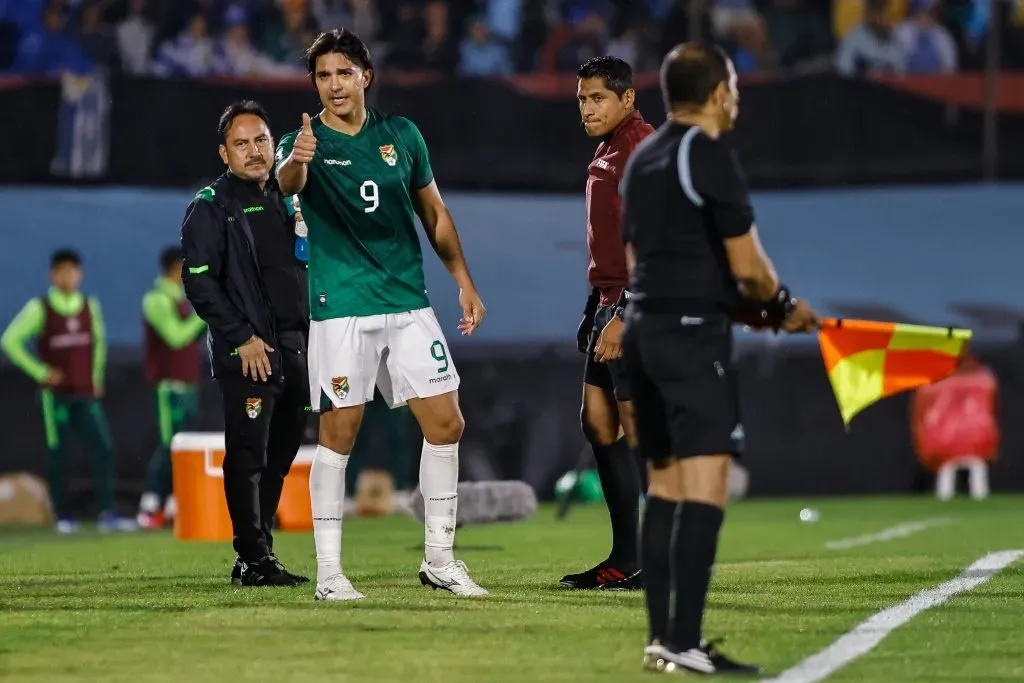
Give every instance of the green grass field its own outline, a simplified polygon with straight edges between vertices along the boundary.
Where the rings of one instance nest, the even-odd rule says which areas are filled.
[[[640,669],[645,623],[642,595],[571,592],[556,586],[561,573],[583,569],[607,551],[607,523],[603,507],[576,508],[567,522],[558,522],[548,506],[524,524],[460,529],[457,550],[479,582],[493,591],[491,598],[468,600],[420,587],[416,574],[421,553],[422,528],[410,518],[348,519],[344,539],[346,573],[368,598],[358,603],[328,604],[312,602],[312,589],[232,588],[226,576],[233,556],[227,544],[180,543],[169,534],[58,537],[48,531],[0,530],[0,680],[23,683],[77,681],[136,682],[265,681],[285,683],[367,681],[508,682],[577,681],[618,683],[661,679]],[[741,502],[729,509],[705,622],[707,637],[728,636],[722,649],[739,659],[763,664],[775,675],[825,647],[871,614],[953,577],[986,552],[1024,548],[1020,521],[1024,498],[998,497],[980,503],[963,499],[943,504],[927,498]],[[891,634],[877,648],[829,677],[828,681],[888,683],[1024,680],[1024,564],[1022,560],[975,589],[921,614]],[[828,550],[825,542],[879,532],[900,523],[948,517],[948,522],[902,538],[840,550]],[[295,571],[316,575],[310,534],[281,534],[276,544],[279,556]],[[806,504],[821,511],[818,523],[801,523],[797,514]]]

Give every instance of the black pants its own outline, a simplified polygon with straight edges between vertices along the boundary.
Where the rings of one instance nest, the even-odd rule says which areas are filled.
[[[226,500],[233,527],[233,548],[244,561],[256,561],[270,553],[273,545],[271,528],[280,498],[284,480],[299,448],[308,413],[309,397],[306,353],[302,343],[301,350],[289,350],[279,339],[279,348],[274,351],[282,354],[283,375],[261,383],[242,376],[219,379],[224,406],[226,449],[223,467]]]

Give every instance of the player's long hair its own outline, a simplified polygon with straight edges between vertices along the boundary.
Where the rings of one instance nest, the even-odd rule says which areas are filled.
[[[315,85],[315,72],[317,59],[324,55],[334,53],[341,54],[348,58],[351,62],[365,71],[373,71],[374,67],[370,52],[366,44],[355,34],[344,28],[337,28],[330,31],[320,33],[305,52],[305,59],[308,76]],[[372,86],[372,75],[367,90]]]

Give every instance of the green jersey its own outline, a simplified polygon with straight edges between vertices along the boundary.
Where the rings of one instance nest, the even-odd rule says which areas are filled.
[[[364,127],[354,136],[332,130],[317,117],[312,119],[312,129],[318,145],[313,161],[308,164],[306,185],[299,196],[301,210],[307,227],[310,252],[308,267],[311,320],[405,312],[429,306],[414,206],[414,193],[432,183],[433,177],[426,146],[418,129],[411,121],[369,109]],[[283,135],[277,148],[277,165],[281,165],[290,154],[299,130]]]

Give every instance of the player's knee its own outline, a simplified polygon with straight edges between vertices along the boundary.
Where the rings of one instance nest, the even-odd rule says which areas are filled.
[[[354,445],[358,431],[360,422],[358,415],[353,416],[342,410],[333,410],[323,414],[320,419],[319,443],[333,451],[340,454],[350,454]]]
[[[619,420],[625,437],[630,448],[637,448],[637,441],[634,410],[631,402],[619,402]]]
[[[461,412],[456,412],[438,417],[422,427],[424,438],[427,442],[436,445],[456,444],[461,440],[465,427],[465,423]]]
[[[587,441],[593,446],[603,447],[612,445],[619,439],[619,427],[615,420],[611,419],[601,419],[592,414],[584,412],[581,417],[581,424],[582,430]]]

